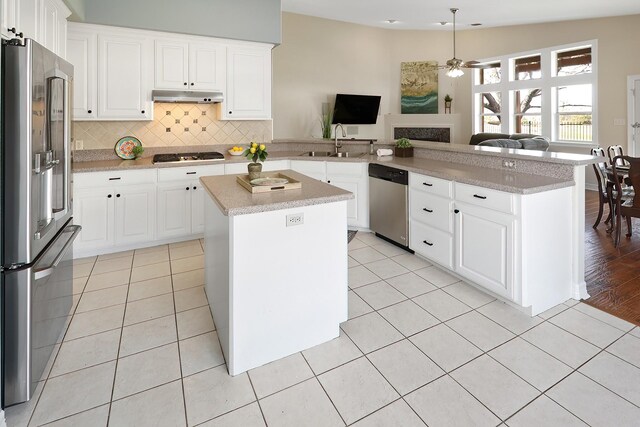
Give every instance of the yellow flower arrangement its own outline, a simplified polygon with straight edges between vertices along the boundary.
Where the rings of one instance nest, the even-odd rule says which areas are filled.
[[[245,157],[255,163],[260,162],[264,162],[268,155],[265,144],[258,144],[252,141],[247,148],[243,154]]]

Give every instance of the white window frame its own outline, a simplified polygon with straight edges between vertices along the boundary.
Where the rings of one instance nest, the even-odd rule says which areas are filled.
[[[506,55],[482,59],[481,63],[489,63],[500,62],[501,68],[501,82],[491,84],[480,84],[480,70],[474,70],[472,81],[472,120],[474,133],[481,132],[482,111],[478,100],[485,92],[501,92],[501,132],[507,134],[515,134],[515,107],[513,100],[515,91],[541,88],[541,134],[551,140],[551,145],[586,146],[593,146],[598,145],[598,52],[597,40],[585,41],[514,53]],[[554,88],[562,86],[578,85],[591,84],[592,88],[592,141],[558,141],[558,117]],[[555,73],[554,52],[565,51],[587,46],[591,46],[592,67],[591,72],[572,76],[556,76]],[[541,55],[541,79],[515,80],[513,62],[517,58],[536,55]]]

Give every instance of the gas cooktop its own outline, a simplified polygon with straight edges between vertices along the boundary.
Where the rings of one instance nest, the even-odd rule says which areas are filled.
[[[166,154],[157,154],[153,156],[153,163],[177,163],[188,162],[211,161],[219,161],[224,160],[224,154],[217,152],[201,152],[199,153],[188,153]]]

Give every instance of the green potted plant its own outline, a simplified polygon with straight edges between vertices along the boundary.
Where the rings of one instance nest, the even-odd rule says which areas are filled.
[[[242,155],[251,161],[248,165],[248,170],[249,176],[251,180],[259,178],[262,170],[262,165],[260,162],[265,162],[268,155],[265,144],[257,144],[256,142],[252,141]]]
[[[405,138],[399,138],[396,142],[394,153],[396,157],[413,157],[413,147],[409,139]]]
[[[331,127],[333,118],[333,110],[329,109],[323,112],[321,116],[321,120],[322,138],[325,139],[331,139],[332,129]]]
[[[451,113],[452,97],[448,94],[447,93],[444,99],[445,105],[445,113]]]
[[[134,148],[133,146],[132,153],[134,154],[135,158],[136,159],[141,158],[142,155],[144,151],[144,148],[141,146],[135,146]]]

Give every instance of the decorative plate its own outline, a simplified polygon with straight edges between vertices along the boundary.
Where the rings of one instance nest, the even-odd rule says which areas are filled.
[[[271,178],[267,177],[265,178],[258,178],[250,181],[250,184],[256,186],[274,186],[286,184],[290,181],[284,178]]]
[[[228,150],[229,154],[233,156],[239,156],[243,154],[244,153],[244,149],[243,151],[236,151]]]
[[[134,159],[135,155],[133,152],[133,148],[137,146],[142,146],[142,143],[136,138],[131,136],[127,136],[122,138],[115,144],[114,151],[120,158],[125,159]]]

